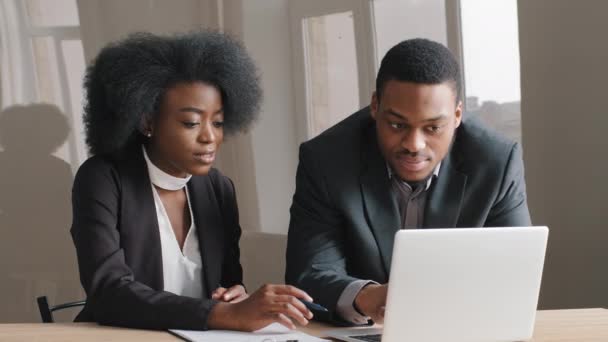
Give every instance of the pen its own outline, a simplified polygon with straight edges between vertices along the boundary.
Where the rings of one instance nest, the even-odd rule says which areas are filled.
[[[300,299],[299,299],[308,309],[317,311],[328,312],[328,310],[324,307],[318,304]]]

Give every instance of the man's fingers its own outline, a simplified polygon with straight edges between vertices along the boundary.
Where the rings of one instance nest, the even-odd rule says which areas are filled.
[[[385,306],[379,306],[371,316],[372,316],[371,319],[375,322],[373,323],[382,324],[384,320],[385,310]]]

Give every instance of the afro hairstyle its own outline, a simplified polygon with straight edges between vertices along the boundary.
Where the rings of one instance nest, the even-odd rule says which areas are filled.
[[[142,122],[153,117],[158,111],[165,92],[178,83],[202,82],[217,87],[222,96],[224,115],[224,128],[227,135],[247,130],[258,116],[262,95],[257,68],[241,43],[227,35],[213,31],[199,31],[169,36],[160,36],[149,33],[135,33],[122,40],[110,44],[103,48],[87,69],[84,80],[84,87],[86,94],[83,118],[86,132],[86,142],[91,154],[108,153],[122,149],[132,142],[143,141],[141,130]]]

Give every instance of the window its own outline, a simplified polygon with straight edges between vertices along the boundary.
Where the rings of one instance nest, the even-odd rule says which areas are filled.
[[[467,115],[477,116],[489,125],[514,140],[521,141],[520,82],[519,48],[517,10],[517,0],[498,0],[494,1],[476,0],[460,0],[460,9],[461,37],[465,92],[465,106]]]
[[[15,105],[23,105],[35,103],[45,103],[55,105],[65,116],[70,129],[66,142],[55,151],[54,155],[68,162],[74,172],[87,156],[83,139],[82,110],[82,78],[86,67],[80,35],[79,21],[76,0],[59,0],[55,1],[31,0],[23,1],[7,0],[0,3],[0,41],[2,45],[2,53],[0,57],[0,65],[2,109]]]
[[[311,136],[315,136],[359,109],[359,95],[356,52],[353,19],[353,13],[349,12],[338,13],[307,18],[303,20],[304,30],[304,40],[306,55],[307,87],[309,91],[308,106],[309,123],[308,131]]]
[[[301,142],[312,138],[369,103],[375,79],[375,53],[371,10],[371,0],[290,0],[289,5],[293,55],[293,74],[296,108],[297,141]]]

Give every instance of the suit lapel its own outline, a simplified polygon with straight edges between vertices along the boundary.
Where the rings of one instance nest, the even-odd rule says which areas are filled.
[[[162,255],[159,229],[151,184],[140,144],[121,157],[123,161],[118,165],[123,165],[122,195],[121,210],[123,214],[121,229],[121,237],[127,263],[132,267],[137,280],[157,290],[162,290],[164,286],[162,264]]]
[[[366,217],[376,240],[382,259],[386,275],[390,269],[390,262],[392,255],[394,236],[396,232],[400,229],[400,221],[399,212],[396,200],[392,191],[386,163],[378,147],[374,126],[370,126],[366,140],[364,138],[364,147],[362,155],[362,161],[363,169],[361,175],[361,189]]]
[[[203,265],[203,282],[205,295],[210,296],[211,292],[221,285],[220,283],[223,251],[224,250],[222,234],[222,219],[220,214],[220,210],[212,184],[211,180],[208,176],[198,177],[194,176],[188,185],[188,189],[191,201],[196,230],[200,248]]]
[[[453,151],[451,151],[442,162],[440,171],[435,183],[427,200],[423,224],[425,228],[447,228],[456,227],[461,209],[462,202],[467,179],[465,174],[456,169],[456,164],[453,158]]]

